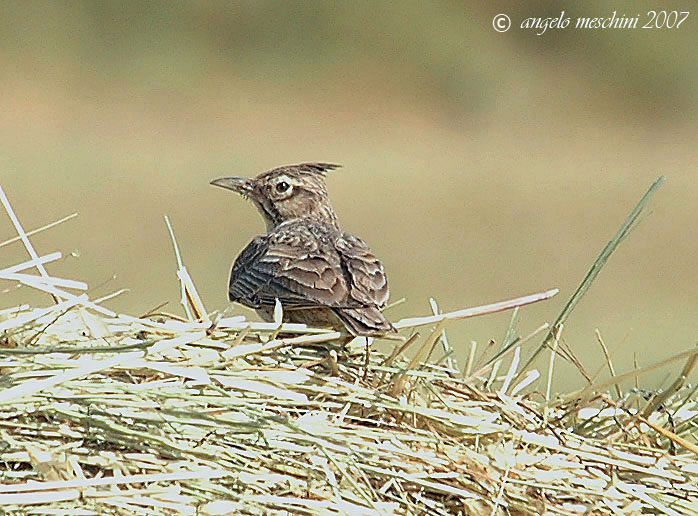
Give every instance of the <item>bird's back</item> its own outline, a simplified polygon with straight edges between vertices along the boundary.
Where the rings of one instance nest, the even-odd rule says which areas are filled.
[[[382,265],[368,246],[360,239],[333,226],[306,219],[296,219],[281,224],[268,233],[257,237],[240,253],[233,266],[229,286],[230,300],[256,309],[263,314],[270,314],[277,299],[281,302],[287,321],[300,321],[312,324],[337,326],[331,322],[334,317],[354,335],[373,335],[394,330],[379,310],[386,304],[389,295],[387,279]]]

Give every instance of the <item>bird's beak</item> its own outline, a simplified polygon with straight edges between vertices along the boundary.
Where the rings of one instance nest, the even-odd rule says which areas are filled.
[[[222,177],[211,180],[209,184],[231,190],[244,196],[248,196],[252,192],[253,188],[251,182],[248,178],[236,177]]]

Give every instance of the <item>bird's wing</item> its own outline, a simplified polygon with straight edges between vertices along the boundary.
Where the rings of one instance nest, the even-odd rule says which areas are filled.
[[[386,274],[382,265],[368,245],[360,239],[345,232],[335,243],[336,248],[341,256],[343,266],[347,272],[347,276],[350,280],[350,298],[364,306],[384,307],[389,297],[389,291]]]
[[[236,260],[231,273],[229,288],[229,297],[231,301],[239,302],[249,307],[258,308],[265,305],[274,305],[277,298],[285,308],[305,308],[319,305],[333,307],[358,306],[357,302],[349,299],[347,281],[340,256],[331,241],[320,238],[310,230],[296,230],[286,232],[282,231],[256,237],[241,253]]]

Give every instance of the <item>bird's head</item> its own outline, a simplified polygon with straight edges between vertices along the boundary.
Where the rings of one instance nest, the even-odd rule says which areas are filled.
[[[232,177],[223,177],[212,180],[210,184],[234,191],[254,202],[261,214],[269,231],[286,221],[304,218],[319,222],[336,226],[338,222],[330,201],[324,179],[328,170],[333,170],[341,166],[325,163],[303,163],[303,164],[283,166],[263,173],[254,178]]]

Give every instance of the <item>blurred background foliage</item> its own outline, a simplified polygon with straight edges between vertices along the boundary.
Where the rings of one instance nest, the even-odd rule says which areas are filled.
[[[282,1],[210,2],[100,1],[4,2],[0,11],[0,180],[28,230],[78,210],[79,218],[34,238],[39,252],[79,250],[79,255],[50,266],[54,275],[88,280],[95,297],[126,286],[130,292],[108,303],[115,310],[138,314],[169,300],[166,310],[179,311],[174,259],[162,215],[170,215],[187,265],[209,309],[224,309],[230,261],[263,225],[250,204],[207,185],[209,179],[222,175],[251,175],[282,164],[320,159],[346,166],[327,180],[343,226],[365,238],[383,259],[391,279],[393,298],[408,299],[389,313],[392,318],[429,313],[429,296],[447,311],[557,286],[562,291],[554,301],[522,310],[518,330],[524,335],[557,314],[596,256],[653,180],[664,173],[669,181],[652,203],[653,211],[614,256],[570,320],[562,336],[591,372],[603,361],[593,331],[599,328],[622,371],[694,345],[698,332],[697,215],[698,115],[697,14],[693,12],[678,30],[549,30],[542,36],[517,28],[528,16],[580,16],[641,15],[661,7],[644,0],[615,6],[598,0],[582,3],[454,2]],[[510,315],[504,314],[451,324],[448,334],[463,358],[470,342],[502,341]],[[45,297],[3,286],[1,305],[49,302]],[[557,388],[581,385],[582,378],[560,362]],[[492,17],[502,11],[512,17],[513,28],[503,35],[492,30]],[[21,245],[0,249],[4,265],[26,259]],[[695,2],[664,2],[660,9],[692,10]],[[14,235],[9,221],[0,216],[0,239]],[[651,388],[666,380],[663,371],[642,381]]]

